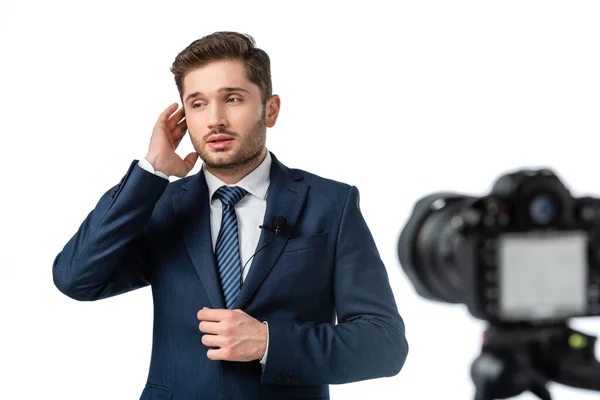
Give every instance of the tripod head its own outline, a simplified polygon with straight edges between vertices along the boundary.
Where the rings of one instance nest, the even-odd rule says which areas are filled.
[[[490,326],[485,332],[480,356],[475,359],[471,368],[471,376],[476,388],[475,400],[485,400],[504,399],[516,396],[525,391],[530,391],[543,400],[552,400],[546,385],[550,381],[573,387],[596,391],[600,391],[600,365],[594,354],[596,338],[569,328],[566,321],[556,324],[533,326],[529,325],[509,326]]]

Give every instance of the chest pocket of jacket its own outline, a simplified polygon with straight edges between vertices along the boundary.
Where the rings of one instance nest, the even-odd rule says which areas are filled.
[[[311,280],[314,279],[319,279],[323,280],[329,272],[329,256],[334,253],[327,248],[328,242],[328,235],[326,231],[318,234],[289,239],[281,254],[279,261],[285,267],[277,271],[285,274],[285,280],[289,280],[294,284],[301,284],[303,279]]]
[[[296,251],[307,250],[313,248],[323,247],[326,246],[327,240],[327,232],[323,232],[316,234],[289,239],[284,248],[283,253]]]
[[[293,304],[294,307],[299,301],[305,307],[310,307],[309,303],[320,300],[318,296],[308,295],[307,288],[316,293],[324,292],[325,288],[329,288],[332,268],[330,260],[333,253],[327,246],[329,242],[327,232],[315,234],[289,239],[282,251],[274,267],[270,272],[262,287],[265,293],[268,293],[269,299],[273,304]]]

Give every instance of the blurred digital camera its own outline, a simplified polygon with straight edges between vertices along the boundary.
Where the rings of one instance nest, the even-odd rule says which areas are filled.
[[[600,199],[589,197],[574,198],[554,172],[548,169],[521,170],[499,176],[488,195],[477,197],[456,193],[436,192],[420,199],[415,205],[398,239],[398,255],[402,267],[420,296],[433,301],[465,304],[473,316],[496,325],[517,323],[540,324],[563,321],[569,318],[600,315]]]

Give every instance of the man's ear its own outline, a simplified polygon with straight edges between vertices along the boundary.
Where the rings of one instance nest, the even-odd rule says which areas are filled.
[[[270,96],[271,97],[267,100],[266,109],[266,124],[268,128],[272,128],[275,124],[277,120],[279,113],[281,101],[278,95],[275,94]]]

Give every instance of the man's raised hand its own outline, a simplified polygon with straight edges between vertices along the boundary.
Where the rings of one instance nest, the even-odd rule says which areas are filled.
[[[170,176],[185,177],[191,170],[194,166],[198,158],[197,152],[192,152],[182,159],[175,151],[187,131],[187,125],[184,116],[184,108],[177,110],[179,104],[173,103],[165,110],[160,115],[154,127],[150,141],[149,149],[146,158],[155,170]]]

